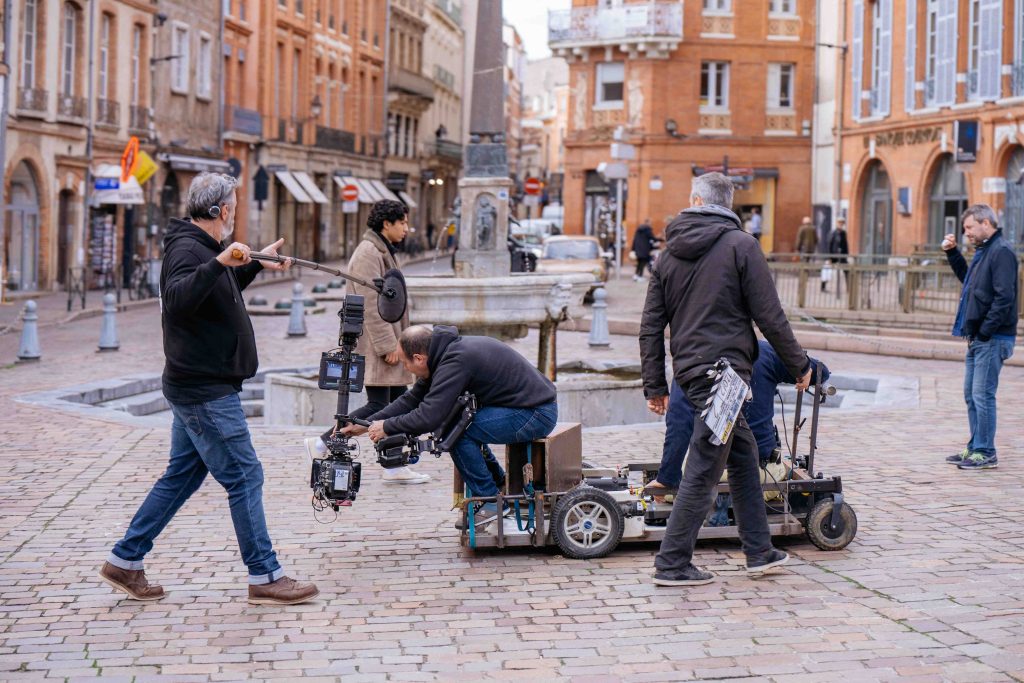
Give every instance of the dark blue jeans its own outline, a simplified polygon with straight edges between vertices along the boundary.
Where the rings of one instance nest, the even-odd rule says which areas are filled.
[[[284,574],[277,560],[267,528],[262,501],[263,470],[254,450],[238,394],[231,395],[205,403],[184,405],[171,404],[173,418],[169,464],[165,472],[155,484],[134,517],[123,539],[115,545],[107,560],[116,566],[128,570],[142,569],[144,556],[152,549],[154,541],[189,497],[198,489],[209,472],[227,490],[231,516],[242,557],[249,571],[249,583],[257,586],[277,580]]]
[[[497,495],[498,489],[495,479],[497,474],[493,467],[501,469],[486,444],[507,444],[527,442],[549,435],[553,430],[557,421],[557,405],[554,401],[534,408],[484,407],[478,410],[470,426],[453,448],[451,454],[455,466],[473,495],[477,497],[488,497]]]
[[[682,466],[692,437],[694,422],[694,408],[687,399],[678,383],[672,381],[671,386],[669,404],[666,415],[666,430],[662,458],[656,480],[670,489],[678,486],[682,477]]]
[[[1004,361],[1012,356],[1014,348],[1013,340],[993,339],[984,342],[976,339],[969,343],[966,355],[966,367],[964,383],[964,395],[967,406],[970,431],[970,438],[967,444],[968,451],[981,453],[987,456],[997,455],[994,443],[997,421],[996,398],[999,376]]]

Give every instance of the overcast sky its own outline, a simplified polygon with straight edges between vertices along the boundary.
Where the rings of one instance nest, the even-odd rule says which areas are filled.
[[[547,46],[547,17],[549,9],[563,9],[571,7],[571,0],[503,0],[503,12],[507,21],[516,28],[524,42],[528,58],[532,60],[550,56],[550,51]]]

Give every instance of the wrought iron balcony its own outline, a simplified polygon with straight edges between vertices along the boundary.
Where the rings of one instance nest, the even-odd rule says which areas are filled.
[[[321,126],[317,126],[316,131],[316,147],[351,153],[355,153],[356,145],[356,137],[354,133],[348,131]]]
[[[113,127],[119,127],[119,122],[120,106],[118,102],[99,98],[96,101],[96,121],[97,125]]]
[[[677,47],[683,36],[683,0],[654,0],[641,2],[630,2],[610,7],[588,6],[549,11],[549,46],[556,56],[569,57],[581,55],[587,48],[601,46],[618,47],[632,56],[643,55],[647,57],[666,58]]]
[[[84,97],[66,96],[61,95],[58,99],[58,106],[57,113],[59,117],[84,120],[86,116],[87,106],[87,101]]]
[[[44,115],[46,111],[48,98],[48,91],[44,89],[32,88],[18,88],[18,109],[20,114],[39,115]]]
[[[148,132],[151,125],[152,113],[150,108],[136,105],[130,105],[129,110],[129,129],[134,132]]]
[[[259,112],[241,107],[235,106],[225,110],[227,114],[226,128],[227,130],[249,135],[258,136],[262,136],[262,118]]]

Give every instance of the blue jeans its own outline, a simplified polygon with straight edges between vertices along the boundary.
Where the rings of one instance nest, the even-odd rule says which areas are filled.
[[[155,484],[134,517],[123,539],[115,545],[108,559],[111,564],[126,570],[142,569],[144,556],[152,549],[154,541],[189,497],[201,486],[208,472],[226,489],[235,533],[243,559],[249,571],[249,583],[255,585],[267,584],[285,575],[277,560],[267,528],[262,501],[263,470],[254,450],[238,394],[231,395],[204,403],[183,405],[171,404],[173,419],[169,463],[165,472]]]
[[[964,383],[964,395],[967,406],[970,431],[970,438],[967,444],[968,451],[980,453],[989,456],[997,455],[994,443],[997,422],[996,397],[999,375],[1003,362],[1012,356],[1014,348],[1014,341],[1007,339],[991,339],[984,342],[976,339],[969,342],[966,358],[966,369]]]
[[[690,442],[694,427],[694,409],[678,384],[674,380],[671,384],[669,403],[666,415],[666,430],[662,458],[656,480],[670,489],[678,486],[682,477],[682,467]]]
[[[455,466],[473,495],[477,497],[488,497],[497,495],[498,489],[494,467],[501,468],[486,444],[507,444],[528,442],[549,435],[553,430],[557,421],[557,404],[553,401],[534,408],[484,407],[478,410],[470,426],[453,447],[451,454]]]

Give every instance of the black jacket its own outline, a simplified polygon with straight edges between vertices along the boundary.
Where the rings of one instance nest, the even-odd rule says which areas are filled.
[[[650,225],[642,224],[636,230],[632,243],[632,249],[638,259],[646,259],[650,258],[651,252],[657,242],[653,233],[653,230]]]
[[[721,357],[728,359],[735,370],[749,382],[758,351],[757,340],[751,322],[755,322],[794,377],[801,377],[810,366],[809,359],[795,337],[780,303],[770,271],[756,238],[742,231],[738,217],[731,211],[719,206],[710,205],[685,209],[666,229],[667,248],[663,251],[649,285],[639,336],[645,397],[666,396],[664,329],[669,326],[674,379],[683,386],[703,374]]]
[[[240,391],[242,382],[256,373],[258,361],[253,329],[241,293],[263,267],[257,262],[239,268],[227,268],[215,259],[224,248],[212,237],[188,220],[171,219],[164,240],[164,255],[160,282],[165,369],[163,375],[163,393],[169,401],[181,404],[204,402]]]
[[[831,231],[828,243],[828,253],[832,254],[849,255],[848,236],[846,230],[836,228]],[[833,259],[834,262],[839,259]]]
[[[986,341],[995,335],[1015,336],[1018,318],[1018,260],[1010,244],[1003,238],[1001,228],[975,253],[974,259],[977,263],[970,275],[961,305],[964,309],[961,329],[964,336]],[[963,283],[968,272],[968,263],[957,248],[946,251],[947,260],[958,278]]]
[[[368,418],[372,421],[384,420],[384,432],[389,435],[404,433],[418,435],[440,428],[461,394],[467,390],[476,396],[478,407],[533,408],[556,400],[556,390],[553,384],[516,351],[496,339],[482,336],[460,336],[456,327],[435,326],[428,352],[429,379],[418,379],[411,389],[381,411]]]

